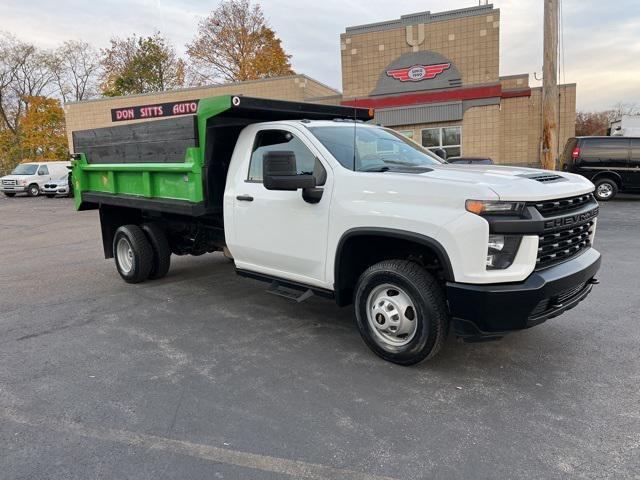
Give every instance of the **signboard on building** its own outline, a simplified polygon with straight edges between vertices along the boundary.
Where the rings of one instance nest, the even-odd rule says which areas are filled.
[[[189,100],[185,101],[165,103],[137,106],[134,106],[111,109],[111,114],[112,122],[157,118],[197,113],[198,100]]]
[[[439,63],[441,64],[425,65],[415,65],[408,67],[399,69],[387,70],[385,74],[402,82],[409,81],[415,82],[434,78],[450,67],[451,63]]]
[[[452,61],[440,53],[429,51],[415,52],[402,55],[394,60],[380,73],[376,87],[370,94],[371,96],[384,95],[430,90],[436,90],[460,87],[462,82],[460,73]]]

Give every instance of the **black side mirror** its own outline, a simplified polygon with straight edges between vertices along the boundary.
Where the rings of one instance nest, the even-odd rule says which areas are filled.
[[[431,152],[435,154],[443,160],[445,160],[447,159],[447,155],[446,150],[445,150],[442,148],[430,148]]]
[[[273,190],[294,191],[300,189],[307,189],[316,187],[316,180],[312,174],[297,174],[295,153],[291,151],[272,151],[263,154],[263,183],[266,189]]]

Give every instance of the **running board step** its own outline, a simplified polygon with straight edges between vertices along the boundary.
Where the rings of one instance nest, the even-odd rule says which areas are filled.
[[[308,299],[313,295],[313,291],[310,289],[303,290],[301,289],[297,289],[282,285],[276,281],[272,281],[269,288],[266,291],[271,294],[279,296],[293,300],[300,303]]]

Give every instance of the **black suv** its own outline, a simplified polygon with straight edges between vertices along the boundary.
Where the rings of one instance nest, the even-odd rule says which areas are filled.
[[[619,191],[640,193],[640,138],[622,137],[613,137],[575,137],[568,140],[560,160],[563,170],[582,175],[591,180],[595,185],[595,195],[598,201],[606,201],[612,199]]]

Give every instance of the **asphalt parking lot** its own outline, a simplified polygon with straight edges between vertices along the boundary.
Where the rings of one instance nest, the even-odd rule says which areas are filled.
[[[350,311],[315,297],[300,305],[265,293],[265,284],[235,276],[232,264],[219,255],[176,258],[167,278],[130,286],[118,277],[112,261],[103,260],[97,212],[74,212],[71,199],[0,198],[0,479],[86,479],[90,478],[183,479],[373,479],[495,478],[640,478],[640,197],[622,196],[601,208],[596,243],[604,258],[599,285],[584,303],[562,316],[498,342],[468,345],[451,338],[443,352],[434,360],[409,369],[384,362],[369,351],[360,339]]]

